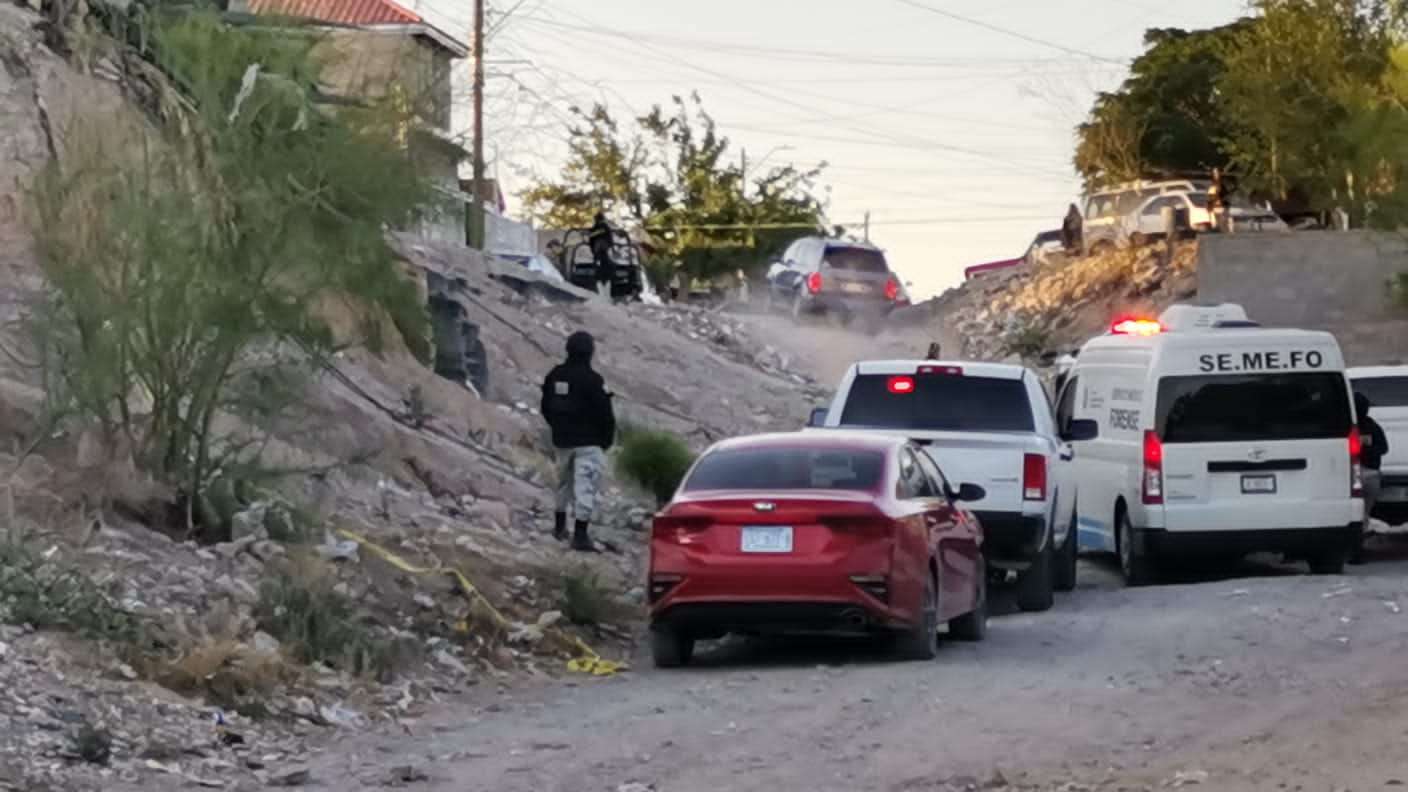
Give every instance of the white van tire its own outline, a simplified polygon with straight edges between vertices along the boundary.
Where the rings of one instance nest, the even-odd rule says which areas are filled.
[[[1020,576],[1018,583],[1017,603],[1020,610],[1027,612],[1043,612],[1048,610],[1054,605],[1053,558],[1055,551],[1053,544],[1054,538],[1048,534],[1042,550],[1032,562],[1031,566]]]
[[[1136,552],[1133,540],[1133,528],[1126,509],[1121,506],[1117,511],[1117,548],[1121,569],[1127,586],[1133,587],[1149,585],[1155,582],[1156,574],[1156,566],[1152,558],[1144,552]]]
[[[1052,556],[1055,565],[1054,576],[1054,586],[1056,590],[1064,593],[1073,591],[1077,584],[1078,551],[1077,513],[1073,517],[1066,541],[1059,550]]]

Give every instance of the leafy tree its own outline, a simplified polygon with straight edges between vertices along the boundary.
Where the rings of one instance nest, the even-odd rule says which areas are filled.
[[[729,143],[696,96],[688,100],[675,96],[669,109],[658,106],[628,127],[616,121],[607,108],[598,104],[589,111],[576,111],[580,123],[572,129],[568,159],[558,179],[539,181],[520,195],[537,221],[552,227],[586,227],[597,210],[647,230],[660,246],[662,260],[679,264],[692,276],[707,277],[737,269],[755,270],[797,237],[823,229],[825,202],[816,194],[821,167],[806,171],[790,166],[772,166],[755,175],[744,171],[745,163],[731,152]]]
[[[1226,164],[1227,156],[1220,142],[1228,131],[1217,89],[1224,70],[1224,45],[1250,24],[1245,20],[1209,30],[1149,29],[1144,36],[1146,51],[1132,62],[1129,76],[1117,91],[1099,94],[1088,120],[1077,128],[1076,169],[1091,186],[1152,176],[1203,172]]]
[[[192,511],[212,480],[254,463],[272,431],[294,429],[289,413],[299,402],[301,380],[340,346],[326,317],[331,309],[352,316],[374,347],[387,315],[412,338],[425,338],[428,321],[413,284],[403,277],[384,236],[386,229],[410,226],[430,204],[432,193],[408,152],[393,143],[404,118],[379,108],[349,108],[334,115],[312,100],[320,75],[309,36],[226,27],[213,13],[166,17],[153,27],[154,58],[181,89],[177,93],[156,73],[152,84],[166,86],[155,134],[103,119],[103,131],[76,129],[65,142],[66,157],[49,163],[35,185],[35,229],[40,263],[55,291],[34,322],[55,409],[98,421],[112,438],[125,437],[140,464],[178,488]]]
[[[1393,90],[1400,82],[1392,53],[1403,31],[1403,11],[1395,0],[1259,0],[1256,23],[1241,30],[1223,46],[1226,68],[1218,85],[1231,130],[1225,139],[1230,158],[1247,186],[1280,199],[1299,197],[1315,210],[1345,207],[1355,225],[1364,222],[1374,204],[1399,189],[1402,157],[1403,95]]]

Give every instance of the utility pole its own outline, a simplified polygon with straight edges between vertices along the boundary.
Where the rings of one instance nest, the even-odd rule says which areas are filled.
[[[484,0],[474,0],[473,105],[473,137],[471,197],[466,216],[467,244],[471,247],[482,250],[485,246],[485,221],[482,200],[482,194],[485,181],[483,105],[485,77]]]
[[[864,241],[869,242],[870,240],[870,217],[871,213],[867,210],[864,215]]]

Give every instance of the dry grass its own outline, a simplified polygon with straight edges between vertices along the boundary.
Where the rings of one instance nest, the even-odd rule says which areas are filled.
[[[260,652],[235,640],[221,639],[206,642],[171,660],[155,664],[148,672],[159,684],[181,693],[205,696],[212,704],[226,709],[246,712],[262,708],[262,701],[282,685],[295,679],[298,673],[280,655]]]

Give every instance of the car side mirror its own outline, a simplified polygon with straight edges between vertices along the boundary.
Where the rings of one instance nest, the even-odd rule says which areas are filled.
[[[820,427],[824,426],[828,413],[828,409],[824,407],[818,407],[811,410],[807,423],[807,427]]]
[[[1061,439],[1066,442],[1082,442],[1094,440],[1099,437],[1099,425],[1097,421],[1089,419],[1077,419],[1071,421],[1063,432]]]
[[[982,500],[986,497],[986,490],[982,487],[976,484],[968,483],[963,483],[959,487],[957,492],[952,495],[953,499],[960,502],[974,502]]]

